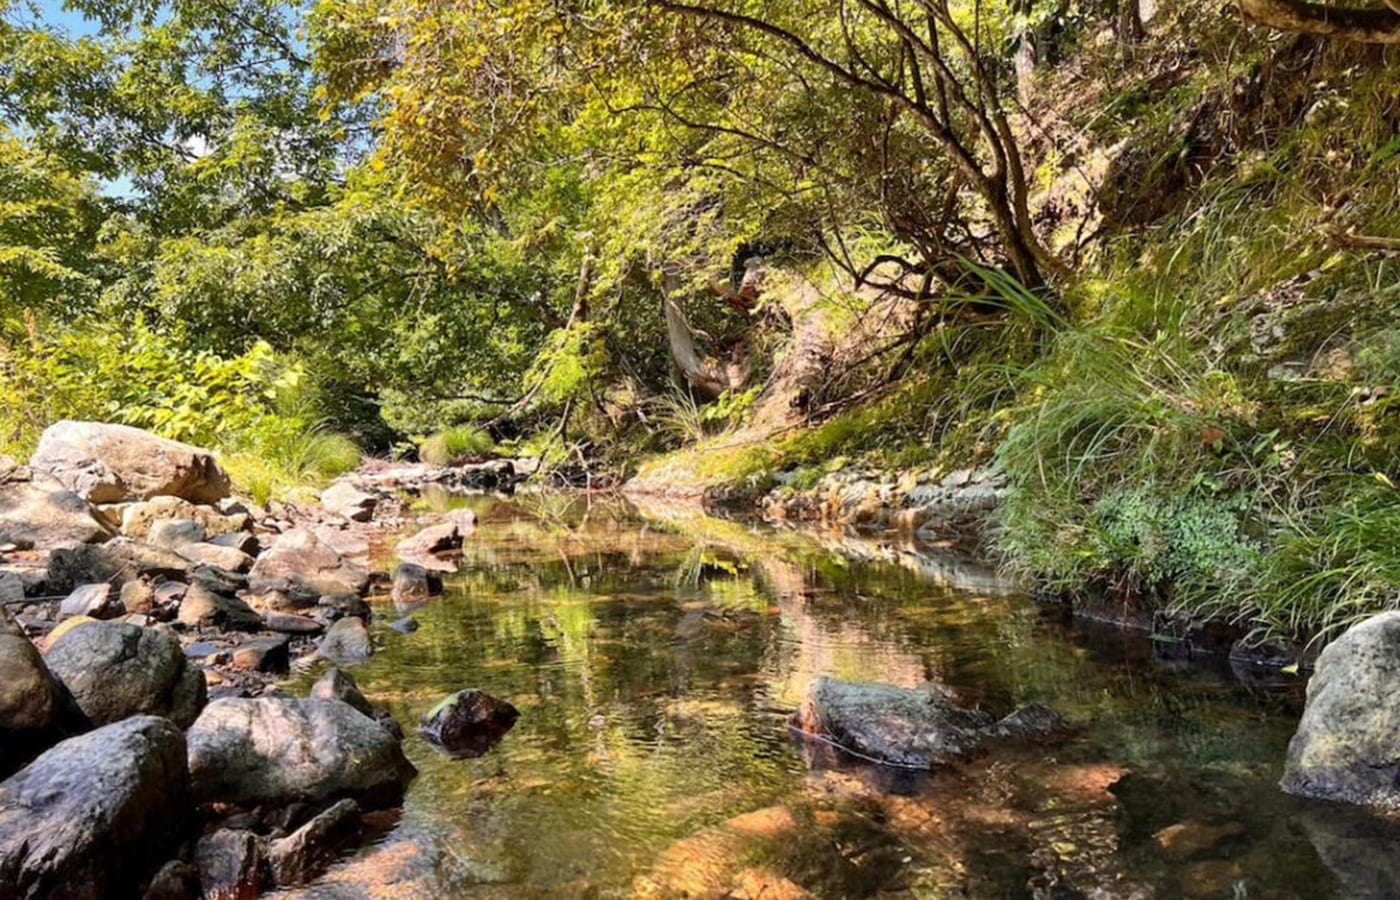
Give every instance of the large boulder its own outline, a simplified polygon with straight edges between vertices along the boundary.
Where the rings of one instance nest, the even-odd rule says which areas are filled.
[[[50,670],[67,686],[85,715],[97,726],[144,714],[168,717],[183,728],[193,723],[206,699],[205,677],[197,667],[188,665],[178,639],[165,629],[146,628],[119,622],[87,622],[66,632],[49,647],[44,659]]]
[[[219,699],[209,704],[188,732],[190,773],[195,796],[200,803],[217,802],[246,806],[317,802],[346,797],[354,799],[367,809],[399,804],[405,786],[415,773],[396,740],[376,722],[339,700],[263,697]]]
[[[96,504],[169,495],[192,501],[213,503],[229,495],[231,483],[211,452],[127,426],[65,420],[46,428],[30,461],[30,468],[53,476],[68,489]]]
[[[1385,612],[1350,628],[1322,651],[1307,689],[1306,705],[1296,732],[1289,745],[1282,786],[1289,794],[1400,809],[1400,612]]]
[[[249,574],[250,587],[257,593],[282,589],[304,590],[324,595],[345,593],[362,594],[368,586],[368,571],[345,559],[309,530],[297,528],[283,533],[258,557]]]
[[[163,860],[180,836],[189,807],[185,740],[177,727],[166,719],[142,715],[59,743],[0,785],[0,882],[4,896],[37,900],[93,900],[137,895],[140,882]]]
[[[810,683],[796,722],[801,731],[831,742],[845,750],[874,761],[911,768],[929,768],[941,762],[975,752],[996,741],[1014,741],[1044,737],[1067,729],[1062,718],[1042,706],[1025,707],[1000,720],[985,712],[962,709],[933,691],[901,688],[887,684],[852,682],[822,676]]]
[[[113,530],[88,501],[55,482],[22,480],[13,475],[7,480],[0,480],[0,543],[34,547],[43,551],[74,544],[102,542],[113,536]]]
[[[64,685],[51,674],[37,650],[26,637],[0,633],[0,778],[6,777],[60,740],[88,730],[90,726]]]
[[[120,507],[121,533],[125,536],[143,540],[147,540],[156,524],[168,519],[193,521],[203,528],[206,535],[212,538],[244,532],[252,525],[251,517],[245,512],[226,514],[217,507],[197,504],[172,496],[158,496],[145,501],[124,504]]]

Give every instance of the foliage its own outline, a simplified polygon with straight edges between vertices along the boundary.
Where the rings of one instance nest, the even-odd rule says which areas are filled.
[[[434,434],[423,440],[418,447],[419,456],[422,461],[434,465],[449,465],[466,458],[483,456],[491,452],[495,445],[489,434],[482,430],[468,425],[459,425]]]

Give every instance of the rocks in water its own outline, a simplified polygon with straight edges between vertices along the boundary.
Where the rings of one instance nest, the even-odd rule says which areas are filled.
[[[166,716],[183,728],[195,720],[206,699],[205,679],[198,669],[188,665],[177,638],[165,628],[146,628],[118,622],[89,622],[66,632],[50,646],[44,659],[50,670],[68,687],[82,712],[97,726],[144,714]]]
[[[254,699],[232,698],[212,701],[188,731],[190,775],[194,794],[200,803],[217,802],[241,805],[283,805],[299,801],[317,802],[349,796],[370,809],[396,805],[415,770],[403,754],[399,744],[385,729],[346,703],[334,700],[263,697]]]
[[[103,542],[116,533],[100,516],[86,499],[51,482],[16,479],[12,473],[10,478],[0,481],[0,543],[47,550],[79,543]]]
[[[324,595],[341,593],[362,594],[368,585],[368,574],[365,569],[343,558],[333,549],[322,542],[310,530],[299,528],[282,533],[256,561],[249,574],[250,586],[256,592],[296,588]]]
[[[347,703],[366,716],[374,716],[371,705],[361,692],[351,675],[337,668],[333,668],[324,673],[313,686],[309,696],[314,699],[337,700]]]
[[[318,645],[318,652],[324,657],[336,663],[344,665],[352,665],[366,662],[373,654],[374,650],[369,633],[363,620],[355,616],[347,616],[332,624]]]
[[[267,853],[269,868],[277,885],[284,886],[303,884],[320,875],[341,849],[358,838],[361,828],[361,813],[359,805],[353,800],[345,799],[337,802],[288,836],[270,842]]]
[[[354,594],[333,594],[320,597],[317,605],[330,613],[332,618],[347,617],[357,617],[367,621],[371,618],[372,611],[368,603],[361,596]]]
[[[120,599],[120,594],[114,592],[111,584],[104,582],[78,586],[60,604],[59,617],[63,619],[75,616],[86,616],[97,619],[113,618],[126,614],[126,609]]]
[[[366,522],[372,519],[378,500],[376,496],[362,491],[347,481],[337,481],[320,494],[321,503],[328,511],[351,521]]]
[[[442,589],[441,579],[434,578],[425,567],[414,563],[403,562],[397,567],[393,580],[391,596],[396,608],[401,612],[414,608],[428,601],[434,594]]]
[[[424,528],[412,536],[401,539],[395,551],[401,559],[435,571],[455,571],[458,567],[455,563],[439,559],[437,555],[461,552],[463,538],[459,526],[452,521]]]
[[[906,689],[884,684],[852,682],[824,677],[812,681],[795,722],[801,731],[827,739],[847,751],[878,762],[914,768],[928,768],[946,759],[967,755],[994,741],[1013,741],[1049,735],[1066,730],[1066,722],[1045,707],[1026,707],[999,721],[987,713],[963,709],[929,690]]]
[[[52,675],[35,647],[24,636],[0,633],[0,777],[5,777],[60,740],[88,730],[90,725],[77,706],[66,687]]]
[[[200,896],[199,874],[197,868],[182,860],[171,860],[160,868],[150,882],[141,900],[191,900]]]
[[[411,616],[407,616],[391,623],[389,627],[393,630],[405,634],[409,634],[417,631],[420,626],[417,620]]]
[[[8,896],[36,899],[93,900],[134,894],[147,875],[166,856],[165,849],[179,836],[189,806],[185,740],[176,726],[162,717],[138,716],[62,742],[46,752],[0,786],[0,882]]]
[[[255,632],[262,629],[263,619],[242,600],[214,591],[200,582],[189,586],[180,602],[177,621],[188,627],[217,627],[233,631]]]
[[[478,757],[490,750],[512,728],[519,716],[518,710],[511,704],[476,689],[469,689],[458,692],[443,700],[423,716],[420,734],[452,755],[467,758]]]
[[[1390,808],[1400,808],[1400,612],[1385,612],[1350,628],[1322,651],[1307,689],[1307,703],[1296,732],[1290,743],[1281,787],[1291,794]]]
[[[269,636],[249,640],[235,648],[232,654],[232,664],[235,669],[281,674],[287,673],[290,666],[290,639],[285,636]]]
[[[53,476],[68,489],[97,504],[167,495],[198,502],[215,502],[229,495],[230,481],[209,451],[154,435],[136,428],[120,425],[63,420],[44,430],[29,467]]]
[[[257,835],[250,831],[224,828],[199,839],[195,851],[195,859],[204,900],[255,900],[263,892],[263,856]]]

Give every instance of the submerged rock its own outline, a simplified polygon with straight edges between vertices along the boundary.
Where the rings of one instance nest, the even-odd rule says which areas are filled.
[[[1286,792],[1308,797],[1400,809],[1400,612],[1385,612],[1350,628],[1322,651],[1307,689],[1307,701],[1299,726],[1289,745],[1282,786]]]
[[[335,622],[327,631],[318,646],[318,651],[323,657],[342,665],[353,665],[365,662],[373,655],[374,649],[369,633],[363,621],[356,616],[348,616]]]
[[[299,801],[318,802],[341,797],[352,797],[368,809],[396,805],[415,772],[396,741],[384,728],[343,701],[264,697],[255,699],[229,698],[211,702],[188,732],[190,775],[197,802],[219,802],[240,805],[283,805]]]
[[[189,665],[176,637],[167,630],[141,627],[123,623],[94,621],[70,629],[50,646],[44,660],[72,693],[83,713],[97,726],[115,722],[134,715],[156,715],[170,718],[182,728],[194,721],[205,701],[205,679],[199,670]]]
[[[127,426],[63,420],[44,430],[29,466],[54,477],[68,489],[97,504],[166,495],[199,502],[215,502],[229,495],[231,483],[211,452]]]
[[[423,716],[420,734],[454,756],[469,758],[481,756],[495,746],[514,725],[519,716],[518,710],[511,704],[476,689],[467,689],[448,697]]]
[[[341,849],[358,838],[361,828],[360,807],[352,800],[346,799],[337,802],[286,837],[271,841],[268,847],[268,864],[276,885],[283,886],[303,884],[315,878],[333,861]]]
[[[166,719],[146,716],[132,718],[59,743],[0,786],[0,881],[6,896],[31,899],[98,900],[135,894],[140,883],[165,856],[169,841],[178,836],[188,810],[185,741],[178,728]]]
[[[795,722],[802,732],[832,741],[842,749],[877,762],[915,768],[929,768],[945,760],[970,754],[993,742],[1021,740],[1049,735],[1066,730],[1066,722],[1052,711],[1040,706],[1025,707],[1000,720],[982,711],[962,709],[936,693],[927,690],[907,689],[885,684],[852,682],[822,676],[811,683]]]

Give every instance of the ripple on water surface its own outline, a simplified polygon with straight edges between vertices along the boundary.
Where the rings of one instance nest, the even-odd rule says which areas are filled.
[[[1286,798],[1274,788],[1296,713],[1296,694],[1251,694],[1217,666],[1177,663],[1143,637],[1073,628],[1052,619],[989,567],[946,550],[907,543],[763,531],[693,515],[644,519],[629,507],[533,496],[513,502],[469,499],[482,521],[444,595],[414,613],[422,628],[408,635],[380,628],[381,652],[354,673],[364,692],[409,727],[447,693],[474,686],[513,702],[522,717],[498,747],[479,759],[451,760],[412,735],[405,748],[420,771],[401,814],[380,817],[376,841],[298,897],[686,897],[690,898],[1181,897],[1400,897],[1400,855],[1394,828],[1355,812]],[[1000,713],[1030,702],[1046,703],[1080,726],[1066,742],[1003,752],[918,775],[862,765],[792,739],[786,724],[807,683],[818,674],[933,688],[961,704]],[[305,691],[313,672],[290,687]]]

